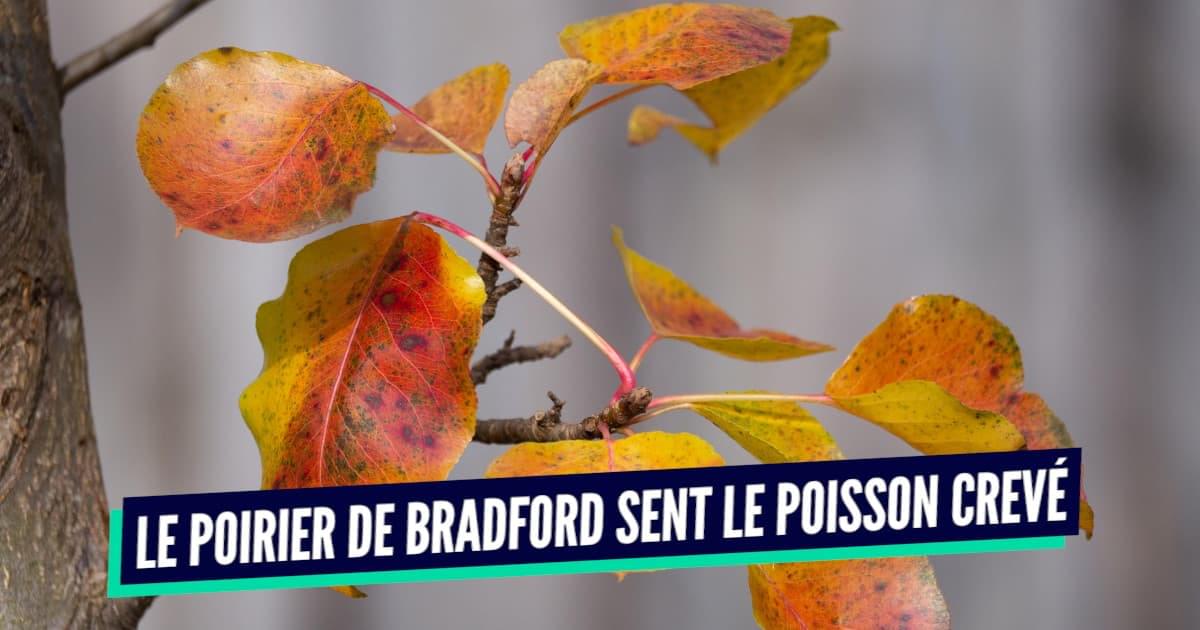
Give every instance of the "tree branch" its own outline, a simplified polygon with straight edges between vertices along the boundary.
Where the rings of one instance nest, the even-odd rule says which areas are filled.
[[[500,186],[500,194],[495,198],[489,224],[484,240],[490,245],[502,251],[507,247],[508,228],[518,225],[512,216],[522,197],[525,162],[520,153],[513,155],[506,163],[501,175]],[[497,286],[500,265],[486,254],[481,254],[477,268],[478,275],[483,279],[487,297],[482,309],[482,321],[485,326],[494,316],[500,298],[520,286],[520,282],[508,282]]]
[[[553,406],[550,410],[540,411],[527,418],[481,420],[477,422],[474,441],[492,444],[514,444],[524,442],[552,442],[565,440],[594,439],[602,437],[600,426],[605,425],[611,430],[619,430],[646,410],[652,398],[651,392],[642,386],[627,393],[598,412],[575,423],[565,424],[561,422],[561,411],[564,403],[549,393]]]
[[[565,335],[536,345],[524,346],[513,346],[516,331],[512,331],[501,348],[483,357],[471,367],[471,376],[474,384],[479,385],[483,384],[491,372],[510,365],[552,358],[556,357],[571,345],[571,339]]]
[[[60,99],[77,86],[140,48],[152,46],[159,35],[208,0],[172,0],[129,29],[115,36],[105,43],[78,56],[59,68]]]

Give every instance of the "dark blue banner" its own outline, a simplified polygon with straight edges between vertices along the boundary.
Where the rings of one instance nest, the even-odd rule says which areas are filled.
[[[1081,475],[1079,448],[1020,452],[834,461],[559,476],[126,498],[114,515],[109,589],[112,596],[475,577],[696,566],[807,559],[965,552],[1062,546],[1061,536],[1077,534]],[[1026,540],[1026,544],[1003,544],[1004,540]]]

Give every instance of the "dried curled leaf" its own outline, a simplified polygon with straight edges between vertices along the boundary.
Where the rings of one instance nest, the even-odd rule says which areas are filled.
[[[534,73],[532,77],[517,87],[509,102],[505,117],[506,138],[512,148],[524,141],[535,148],[540,154],[545,154],[569,121],[572,113],[592,86],[598,74],[598,68],[584,60],[574,59],[562,59],[549,62]]]
[[[304,247],[293,259],[283,296],[260,306],[256,328],[266,356],[263,372],[244,392],[239,406],[260,450],[264,489],[438,480],[445,478],[474,434],[476,399],[468,364],[479,334],[484,290],[474,268],[455,253],[436,232],[405,217],[347,228]]]
[[[797,403],[780,400],[776,401],[708,401],[687,404],[690,408],[713,423],[763,463],[775,463],[840,459],[842,455],[836,442],[818,420]],[[734,393],[763,393],[759,392],[729,392]]]
[[[680,90],[772,61],[787,51],[791,26],[767,10],[719,4],[682,3],[656,5],[620,14],[592,19],[565,27],[558,38],[568,56],[585,59],[603,68],[601,83],[664,83]]]
[[[631,288],[656,335],[666,338],[677,339],[732,357],[750,361],[769,361],[790,359],[831,350],[831,346],[798,338],[778,331],[759,329],[744,329],[724,311],[698,292],[668,269],[645,258],[625,245],[622,230],[613,227],[613,242],[621,256]]]
[[[150,186],[175,213],[179,230],[190,228],[225,238],[249,241],[274,241],[302,235],[348,216],[356,196],[373,186],[377,152],[392,134],[392,124],[384,107],[359,83],[326,66],[311,64],[277,52],[253,52],[227,47],[205,52],[178,66],[156,90],[142,113],[137,138],[138,158]]]
[[[964,405],[935,383],[929,381],[907,380],[886,385],[873,392],[851,396],[831,396],[840,408],[874,423],[926,454],[943,454],[1018,450],[1026,444],[1022,434],[1005,416],[992,412],[973,409]]]
[[[662,112],[652,107],[645,105],[637,105],[632,109],[627,126],[627,138],[629,143],[636,146],[648,143],[656,139],[660,134],[662,129],[666,127],[674,127],[687,124],[685,120]]]
[[[510,76],[508,68],[500,62],[475,68],[436,88],[413,106],[413,112],[464,149],[478,154],[483,152],[487,137],[502,110]],[[385,148],[399,152],[429,154],[450,152],[448,148],[404,115],[398,114],[392,118],[397,130]]]
[[[974,304],[953,296],[926,295],[912,298],[894,307],[886,319],[860,342],[826,384],[826,393],[837,400],[876,392],[889,385],[903,381],[928,381],[936,384],[968,408],[1001,414],[1018,429],[1031,449],[1069,447],[1074,445],[1064,425],[1037,395],[1023,390],[1024,373],[1020,350],[1012,333],[1004,324]],[[1090,536],[1092,529],[1092,510],[1083,498],[1081,506],[1081,527]]]
[[[829,34],[839,29],[835,22],[823,17],[810,16],[788,20],[793,27],[790,46],[786,54],[775,61],[695,86],[682,92],[711,120],[711,127],[689,124],[679,119],[649,108],[640,111],[636,108],[630,118],[630,141],[638,145],[653,140],[663,127],[672,127],[713,160],[723,148],[755,124],[763,116],[781,102],[794,90],[805,83],[823,66],[829,55]],[[635,116],[639,135],[641,142],[634,142]]]
[[[749,585],[755,618],[760,626],[768,630],[807,630],[881,628],[909,628],[927,630],[950,629],[949,612],[928,559],[923,557],[906,557],[839,561],[757,565],[749,567]]]
[[[545,443],[522,443],[510,448],[492,462],[485,473],[486,478],[573,474],[618,471],[651,470],[716,466],[724,465],[724,461],[711,445],[695,435],[684,433],[645,432],[613,441],[613,467],[609,466],[608,448],[604,440],[574,440]]]

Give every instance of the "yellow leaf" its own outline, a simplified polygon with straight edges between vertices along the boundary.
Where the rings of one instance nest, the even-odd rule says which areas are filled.
[[[652,328],[657,336],[679,340],[732,357],[750,361],[771,361],[789,359],[831,350],[831,346],[798,338],[778,331],[759,329],[744,329],[728,314],[665,267],[647,259],[625,245],[622,230],[613,227],[613,242],[621,256],[631,288]]]
[[[502,109],[510,77],[509,69],[499,62],[473,69],[440,86],[428,94],[413,106],[413,112],[464,149],[478,154],[483,152],[487,137]],[[398,114],[392,118],[397,130],[386,148],[393,151],[412,153],[448,153],[450,149],[433,137],[404,115]]]
[[[137,135],[137,155],[149,185],[175,214],[178,228],[194,229],[225,238],[252,241],[273,241],[302,235],[348,216],[355,198],[373,185],[377,153],[392,133],[392,124],[382,104],[369,94],[364,85],[325,66],[308,63],[277,52],[254,52],[228,47],[207,51],[178,66],[156,90],[143,111]]]
[[[964,405],[936,384],[928,381],[911,380],[889,384],[873,392],[851,396],[831,396],[840,408],[874,423],[926,454],[943,454],[1018,450],[1026,443],[1019,430],[1001,414],[972,409]]]
[[[692,87],[683,92],[711,121],[712,127],[695,125],[666,114],[634,110],[630,117],[631,141],[636,115],[640,137],[645,139],[637,144],[653,140],[663,127],[673,127],[714,161],[721,150],[753,125],[797,88],[805,83],[824,65],[829,53],[829,34],[838,30],[837,24],[826,18],[812,16],[788,20],[793,27],[790,47],[786,54],[775,61]]]
[[[724,461],[711,445],[695,435],[683,433],[646,432],[615,440],[613,444],[613,464],[610,469],[607,444],[602,440],[574,440],[545,443],[526,442],[512,447],[492,462],[485,473],[486,478],[592,473],[599,472],[670,469],[715,466],[723,465]]]
[[[749,567],[749,583],[755,619],[765,630],[813,630],[879,628],[908,628],[926,630],[945,630],[950,628],[949,612],[928,559],[923,557],[904,557],[857,560],[758,565]]]
[[[535,148],[543,156],[568,122],[572,113],[591,87],[598,73],[598,68],[584,60],[574,59],[563,59],[550,62],[541,68],[529,79],[518,86],[510,100],[505,117],[505,128],[507,140],[512,148],[524,141]]]
[[[568,26],[559,34],[560,44],[569,56],[585,59],[603,68],[602,83],[663,83],[682,89],[772,61],[787,51],[791,25],[766,10],[719,4],[682,3],[656,5],[620,14],[592,19]]]
[[[798,404],[790,401],[708,401],[688,404],[690,408],[713,423],[763,463],[818,461],[841,459],[841,453],[835,441],[818,420]]]
[[[406,217],[351,227],[309,244],[293,258],[284,295],[259,307],[256,325],[265,356],[263,372],[242,394],[240,409],[260,449],[264,489],[443,480],[474,436],[476,398],[468,363],[480,330],[484,289],[474,267],[464,260],[433,230]]]

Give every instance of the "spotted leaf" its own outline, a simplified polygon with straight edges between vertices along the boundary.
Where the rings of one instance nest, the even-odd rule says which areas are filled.
[[[510,100],[505,116],[506,138],[512,148],[524,141],[537,149],[538,153],[544,155],[568,122],[573,112],[595,81],[598,69],[587,61],[576,59],[563,59],[550,62],[535,72],[532,77],[517,87]]]
[[[613,441],[613,464],[610,469],[608,448],[604,440],[574,440],[545,443],[528,442],[513,446],[491,463],[484,476],[489,478],[587,473],[720,466],[724,463],[720,455],[703,439],[688,433],[645,432]]]
[[[478,154],[483,152],[487,137],[502,109],[510,77],[509,69],[499,62],[471,70],[440,86],[418,101],[411,110],[430,125],[464,149]],[[447,153],[450,149],[418,126],[406,116],[398,114],[392,118],[397,130],[385,148],[393,151],[424,154]]]
[[[681,340],[731,357],[752,361],[769,361],[789,359],[831,350],[831,346],[798,338],[782,332],[762,329],[744,329],[724,311],[698,292],[668,269],[645,258],[625,245],[620,228],[613,228],[613,242],[621,256],[631,288],[655,334],[661,337]]]
[[[814,630],[864,628],[909,628],[927,630],[950,629],[949,613],[929,560],[921,556],[859,560],[754,565],[749,568],[749,584],[754,615],[760,626],[768,630]]]
[[[845,400],[882,391],[885,387],[904,381],[927,381],[935,384],[966,407],[1002,415],[1020,431],[1028,449],[1068,447],[1074,445],[1065,426],[1038,395],[1024,392],[1023,365],[1019,348],[1014,336],[1004,324],[974,304],[953,296],[927,295],[912,298],[894,307],[886,319],[860,342],[826,384],[826,393],[846,409]],[[1093,525],[1091,506],[1083,499],[1081,506],[1081,526],[1090,537]]]
[[[650,141],[665,127],[672,127],[714,160],[723,148],[755,124],[759,119],[785,99],[791,92],[808,81],[824,65],[829,53],[829,35],[838,29],[837,25],[827,18],[812,16],[788,20],[793,27],[790,46],[786,54],[770,63],[761,65],[692,87],[682,92],[711,120],[711,127],[690,124],[652,109],[644,110],[635,109],[630,118],[631,140],[635,122],[642,143]]]
[[[203,53],[177,67],[152,95],[141,116],[137,139],[138,158],[150,186],[176,215],[177,229],[190,228],[225,238],[252,241],[274,241],[302,235],[348,216],[356,196],[373,186],[377,152],[391,135],[393,126],[384,107],[359,83],[330,68],[274,52],[251,52],[235,48],[221,48]]]
[[[603,68],[600,83],[664,83],[680,90],[772,61],[787,52],[791,25],[766,10],[719,4],[684,3],[680,4],[662,4],[569,25],[560,33],[559,41],[568,56],[585,59]]]
[[[304,247],[293,259],[283,296],[260,306],[256,323],[265,358],[264,370],[242,395],[240,409],[260,449],[263,488],[285,488],[434,480],[444,479],[474,434],[476,401],[468,363],[479,334],[484,290],[475,270],[430,229],[405,217],[347,228]]]

